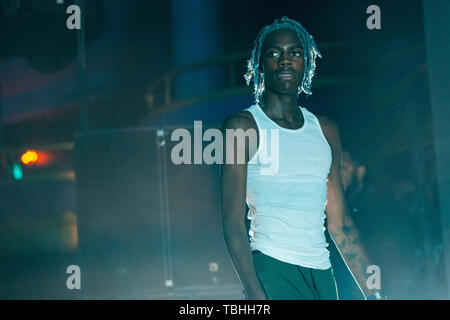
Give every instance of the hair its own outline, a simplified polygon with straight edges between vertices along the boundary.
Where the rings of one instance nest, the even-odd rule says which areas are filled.
[[[306,94],[311,95],[312,78],[313,78],[315,71],[315,61],[317,56],[323,58],[316,46],[312,36],[306,31],[300,23],[285,16],[275,20],[273,23],[262,28],[255,40],[250,60],[247,63],[247,71],[244,77],[248,86],[253,78],[255,100],[258,104],[264,89],[264,80],[261,76],[262,71],[260,63],[262,46],[268,34],[274,31],[282,29],[289,29],[294,31],[299,38],[303,48],[304,70],[303,79],[298,89],[298,93],[304,92]]]

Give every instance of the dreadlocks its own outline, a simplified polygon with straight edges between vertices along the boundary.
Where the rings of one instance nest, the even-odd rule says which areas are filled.
[[[285,16],[280,19],[277,19],[271,24],[264,27],[259,33],[255,41],[250,61],[248,59],[247,72],[244,77],[248,86],[253,77],[255,99],[258,104],[264,89],[264,80],[261,76],[262,71],[260,65],[261,52],[262,46],[267,35],[272,32],[281,29],[290,29],[295,31],[301,42],[303,48],[304,68],[304,73],[302,82],[298,89],[298,93],[304,92],[309,95],[312,95],[311,84],[315,69],[315,60],[317,56],[322,57],[312,37],[303,27],[300,23]]]

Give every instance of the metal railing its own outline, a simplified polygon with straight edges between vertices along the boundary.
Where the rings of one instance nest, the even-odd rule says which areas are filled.
[[[224,55],[205,60],[183,67],[179,67],[156,78],[149,83],[146,96],[147,104],[147,115],[142,118],[138,123],[144,127],[153,117],[185,107],[203,102],[232,96],[252,93],[252,88],[245,85],[243,74],[246,70],[247,61],[250,57],[250,51],[241,51],[232,54]],[[188,73],[218,67],[223,68],[226,79],[225,86],[215,91],[193,97],[177,99],[174,94],[173,84],[177,77]],[[336,76],[330,77],[324,76],[314,79],[314,86],[328,86],[333,87],[340,86],[365,85],[368,79],[358,76],[346,75],[344,76]],[[322,43],[318,46],[324,51],[328,51],[343,48],[357,46],[357,44],[337,43],[329,42],[331,43]]]

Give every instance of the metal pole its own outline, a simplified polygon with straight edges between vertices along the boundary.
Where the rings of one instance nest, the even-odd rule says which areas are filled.
[[[156,138],[158,155],[159,177],[160,190],[161,220],[162,246],[164,261],[164,273],[165,275],[164,284],[166,288],[171,289],[174,287],[173,278],[174,278],[173,271],[171,235],[170,220],[169,195],[168,196],[167,161],[166,154],[167,150],[166,139],[166,132],[161,128],[156,130]]]
[[[80,8],[81,18],[81,29],[76,31],[77,35],[77,41],[78,63],[78,74],[80,94],[80,111],[81,131],[84,132],[89,129],[88,117],[87,102],[86,75],[86,58],[85,35],[86,31],[85,20],[85,13],[84,0],[75,0],[74,3]]]

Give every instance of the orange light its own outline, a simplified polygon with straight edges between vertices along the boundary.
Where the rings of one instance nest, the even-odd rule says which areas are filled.
[[[38,161],[38,154],[36,151],[32,150],[28,150],[21,156],[21,160],[23,164],[27,165],[35,163]]]

